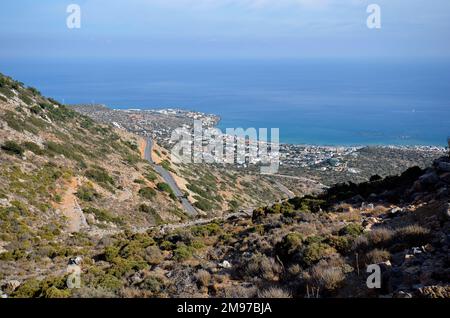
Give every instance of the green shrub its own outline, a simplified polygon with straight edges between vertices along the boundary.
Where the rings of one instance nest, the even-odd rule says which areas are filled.
[[[189,246],[183,245],[185,244],[180,244],[173,252],[173,256],[176,261],[182,261],[190,258],[193,254],[194,248]]]
[[[41,292],[41,282],[35,279],[29,279],[20,285],[17,290],[13,293],[12,292],[12,297],[17,298],[35,298],[40,296]]]
[[[210,224],[194,226],[191,229],[191,233],[195,236],[199,236],[206,237],[220,234],[222,231],[221,227],[216,223],[210,223]]]
[[[163,160],[160,165],[166,170],[172,171],[171,170],[173,169],[171,169],[171,165],[169,161],[167,160]]]
[[[37,155],[44,155],[45,153],[44,149],[43,149],[37,144],[33,142],[24,142],[23,144],[22,142],[22,147],[29,151],[30,151]]]
[[[157,179],[157,175],[152,171],[150,171],[144,175],[146,179],[152,182],[153,182]]]
[[[195,196],[196,201],[197,200],[193,205],[203,211],[210,211],[214,209],[215,205],[211,202],[207,200],[197,196]]]
[[[94,214],[97,220],[100,221],[115,223],[116,224],[121,225],[123,224],[123,220],[119,217],[115,217],[111,215],[109,211],[102,209],[98,209],[93,207],[89,207],[82,210],[84,211],[82,212]]]
[[[166,183],[165,183],[162,182],[157,184],[157,188],[161,191],[169,193],[173,192],[172,191],[169,185]]]
[[[44,297],[47,298],[68,298],[71,296],[71,292],[70,289],[66,289],[62,290],[52,286],[44,292]]]
[[[110,185],[114,186],[115,182],[113,178],[109,175],[107,171],[102,168],[98,167],[97,168],[89,169],[85,171],[85,175],[86,177],[99,183],[100,184],[106,185]]]
[[[277,244],[277,248],[278,254],[284,257],[287,257],[292,255],[298,252],[302,246],[303,244],[303,238],[301,234],[297,233],[290,233],[283,237],[283,238],[281,242]]]
[[[325,257],[333,253],[333,249],[327,244],[319,242],[314,242],[308,245],[307,245],[303,252],[303,262],[308,266],[310,266]]]
[[[85,184],[78,188],[76,195],[80,200],[88,202],[94,201],[95,199],[100,197],[100,195],[94,188],[91,184]]]
[[[110,291],[117,292],[123,285],[123,284],[122,280],[111,274],[106,274],[98,281],[98,286]]]
[[[345,236],[331,236],[325,240],[325,243],[329,244],[330,246],[334,248],[340,253],[345,255],[346,254],[350,252],[352,247],[352,240]]]
[[[66,144],[60,144],[52,141],[48,141],[46,144],[46,148],[50,153],[63,155],[64,157],[77,161],[81,161],[84,159],[83,158],[73,146],[74,145]]]
[[[24,94],[20,94],[19,97],[25,104],[30,105],[34,102],[33,101],[28,95]]]
[[[24,148],[15,142],[13,141],[6,141],[1,147],[1,149],[10,154],[15,155],[22,156],[24,152]]]
[[[228,202],[228,203],[230,210],[234,212],[238,210],[239,208],[239,204],[236,200],[232,200]]]
[[[138,194],[145,199],[149,200],[153,199],[156,195],[156,191],[153,189],[149,187],[144,187],[139,190]]]
[[[140,285],[139,287],[142,289],[147,290],[153,293],[158,293],[161,291],[162,291],[164,285],[162,279],[158,277],[154,276],[149,276],[144,279],[144,280]]]
[[[356,237],[362,234],[364,230],[364,229],[361,225],[356,223],[352,223],[352,224],[347,225],[339,231],[339,235],[344,236],[344,235],[348,235],[354,237]]]

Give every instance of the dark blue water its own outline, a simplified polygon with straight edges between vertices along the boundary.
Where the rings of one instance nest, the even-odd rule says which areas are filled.
[[[223,118],[220,127],[252,127],[279,128],[282,142],[294,143],[356,145],[364,144],[429,145],[444,145],[450,133],[450,63],[446,61],[314,60],[280,61],[182,61],[64,60],[0,60],[0,71],[39,89],[44,93],[66,103],[103,103],[115,108],[152,108],[177,107],[219,114]]]

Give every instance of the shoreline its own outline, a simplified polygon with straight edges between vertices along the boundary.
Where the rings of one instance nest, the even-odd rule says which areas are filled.
[[[354,148],[359,149],[368,147],[373,148],[394,149],[407,150],[428,151],[432,150],[437,151],[446,151],[447,147],[444,142],[441,144],[395,144],[369,143],[363,144],[359,143],[351,144],[331,144],[309,143],[281,142],[278,145],[286,147],[309,148],[334,149],[338,148],[345,149],[349,149]],[[131,108],[113,108],[103,104],[80,104],[76,105],[68,105],[71,106],[96,107],[94,106],[105,108],[111,111],[123,112],[130,113],[134,112],[139,113],[155,113],[169,116],[182,117],[189,119],[196,119],[195,114],[212,119],[211,120],[208,126],[220,129],[224,135],[225,133],[219,124],[222,120],[222,117],[213,113],[206,113],[178,107],[149,108],[147,109],[139,107]],[[447,137],[443,137],[444,140]]]

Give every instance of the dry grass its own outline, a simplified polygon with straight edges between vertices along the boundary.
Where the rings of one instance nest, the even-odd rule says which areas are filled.
[[[342,267],[345,263],[343,259],[339,257],[333,258],[327,261],[326,260],[322,260],[311,269],[309,279],[312,286],[319,287],[323,289],[331,291],[337,289],[345,279],[345,275]]]
[[[427,229],[421,226],[417,225],[410,225],[396,230],[396,236],[403,242],[405,242],[411,245],[421,245],[425,244],[428,240],[430,235],[430,231]]]
[[[195,274],[195,278],[197,282],[200,287],[205,287],[209,285],[211,281],[211,276],[209,272],[205,270],[201,269]]]
[[[374,249],[366,254],[365,257],[365,263],[368,264],[376,264],[384,262],[390,260],[391,256],[390,252],[385,250],[379,249]]]
[[[385,246],[389,244],[394,236],[395,232],[393,230],[386,228],[377,228],[368,233],[367,234],[367,238],[371,246]]]
[[[258,297],[261,298],[284,299],[287,298],[292,298],[292,297],[291,293],[287,291],[280,288],[275,287],[271,287],[258,293]]]

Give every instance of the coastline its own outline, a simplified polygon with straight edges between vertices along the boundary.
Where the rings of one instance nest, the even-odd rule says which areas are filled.
[[[140,107],[126,108],[116,108],[110,107],[104,104],[78,104],[74,105],[68,105],[72,107],[87,107],[85,108],[95,107],[97,111],[103,109],[115,112],[154,114],[158,114],[179,117],[185,117],[189,119],[208,119],[207,127],[212,127],[220,129],[225,136],[225,131],[219,126],[223,119],[220,115],[212,113],[206,113],[178,107],[144,108]],[[281,142],[278,144],[282,147],[311,148],[322,149],[326,150],[331,149],[359,149],[367,147],[373,148],[405,150],[428,151],[446,151],[445,140],[447,136],[443,136],[443,140],[442,144],[430,144],[416,143],[406,144],[384,143],[373,143],[369,142],[365,143],[330,143],[326,142],[322,143],[307,143]]]

